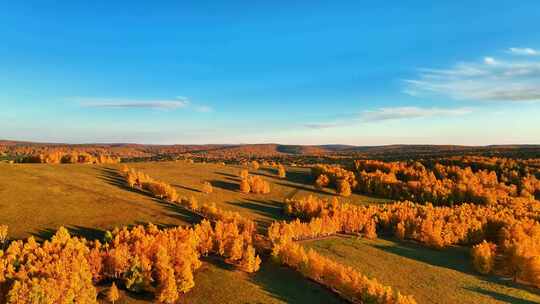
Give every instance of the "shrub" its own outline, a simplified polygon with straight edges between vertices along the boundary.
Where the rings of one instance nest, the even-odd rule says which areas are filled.
[[[475,269],[479,272],[483,274],[488,274],[492,272],[494,268],[496,249],[496,245],[488,242],[484,240],[483,242],[479,244],[474,246],[471,250],[472,262]]]

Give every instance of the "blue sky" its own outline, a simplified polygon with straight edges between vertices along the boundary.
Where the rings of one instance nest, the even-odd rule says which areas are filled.
[[[166,1],[72,1],[49,3],[38,1],[0,1],[0,138],[7,139],[79,143],[84,142],[132,142],[162,144],[181,143],[252,143],[271,142],[298,144],[342,143],[359,145],[404,144],[479,144],[540,143],[540,33],[537,29],[540,12],[539,1],[374,1],[268,1],[264,4],[251,1]]]

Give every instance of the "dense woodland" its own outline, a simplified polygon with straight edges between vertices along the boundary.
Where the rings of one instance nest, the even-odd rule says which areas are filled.
[[[356,159],[398,160],[421,159],[438,159],[442,157],[458,157],[464,155],[474,156],[503,157],[517,159],[540,158],[540,145],[508,145],[475,147],[471,146],[435,145],[404,145],[372,146],[368,147],[344,145],[312,145],[247,144],[239,145],[149,145],[120,143],[116,144],[82,144],[38,143],[0,140],[0,160],[4,159],[16,161],[25,157],[58,152],[64,153],[77,152],[84,152],[94,155],[107,155],[119,157],[126,161],[146,161],[186,159],[193,159],[199,161],[222,161],[236,163],[260,159],[272,160],[284,163],[314,164],[319,163],[336,163],[349,165]]]
[[[511,202],[516,199],[521,198],[536,200],[540,199],[540,171],[537,160],[516,160],[501,158],[467,157],[424,161],[388,162],[372,160],[356,160],[353,168],[345,168],[333,165],[317,165],[312,167],[312,173],[317,187],[321,188],[331,186],[341,195],[346,196],[350,194],[349,188],[358,192],[398,200],[409,200],[421,203],[431,202],[436,205],[451,205],[467,202],[479,204],[490,204]]]

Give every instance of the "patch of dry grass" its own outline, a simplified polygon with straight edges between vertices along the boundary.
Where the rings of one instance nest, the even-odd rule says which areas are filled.
[[[440,304],[449,303],[512,303],[531,304],[540,302],[539,290],[515,285],[511,282],[492,277],[477,275],[472,269],[466,248],[452,248],[440,251],[426,248],[412,243],[405,243],[382,239],[371,240],[342,237],[334,237],[316,241],[304,242],[303,245],[314,249],[320,253],[341,263],[349,265],[370,277],[374,277],[385,285],[389,285],[403,293],[413,295],[419,303],[436,303]]]

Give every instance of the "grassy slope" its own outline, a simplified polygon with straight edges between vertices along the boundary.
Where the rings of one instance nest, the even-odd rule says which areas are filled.
[[[21,238],[33,234],[47,238],[59,225],[66,225],[86,237],[99,237],[102,229],[142,222],[151,222],[159,224],[186,224],[194,220],[190,214],[125,187],[118,175],[119,165],[96,166],[90,165],[16,165],[0,164],[0,222],[10,225],[10,237]],[[540,298],[526,291],[483,279],[471,274],[466,254],[458,251],[439,252],[383,240],[371,241],[359,240],[329,239],[306,244],[314,247],[344,263],[349,263],[372,277],[378,278],[384,283],[416,296],[420,303],[532,303]],[[264,175],[272,184],[272,193],[268,195],[241,194],[237,190],[239,167],[210,164],[191,164],[183,162],[157,163],[135,163],[130,166],[141,170],[156,178],[175,185],[180,194],[186,196],[194,195],[201,201],[214,202],[221,208],[238,211],[256,220],[264,227],[273,220],[281,219],[280,202],[287,197],[299,197],[310,194],[325,195],[312,188],[308,169],[289,168],[287,180],[278,179],[272,170],[262,169],[255,173]],[[267,261],[256,275],[250,275],[229,269],[223,265],[206,262],[196,274],[196,287],[183,297],[183,303],[336,303],[337,298],[321,287],[300,278],[298,274]],[[151,299],[125,296],[121,303],[152,303]],[[214,193],[206,195],[199,191],[203,181],[210,181],[214,186]],[[380,200],[357,195],[344,200],[351,202],[376,202]]]
[[[196,304],[217,303],[223,304],[232,303],[266,303],[270,304],[287,303],[314,304],[319,303],[323,304],[345,303],[332,293],[318,285],[303,278],[297,273],[289,269],[274,264],[270,261],[265,261],[258,272],[254,274],[248,274],[231,269],[228,265],[212,262],[204,262],[202,267],[195,274],[195,287],[186,294],[181,296],[180,303],[192,303]],[[116,304],[140,304],[153,303],[151,295],[142,296],[126,294],[123,290],[121,300]],[[107,288],[103,288],[102,295],[106,292]]]
[[[517,288],[510,282],[474,274],[468,256],[468,251],[464,248],[452,248],[444,251],[430,250],[415,244],[397,242],[390,240],[379,239],[372,241],[360,239],[341,237],[336,237],[317,241],[305,242],[304,245],[315,250],[340,262],[351,266],[370,277],[376,277],[380,282],[394,287],[405,294],[412,294],[419,303],[520,303],[525,304],[540,303],[540,296],[537,291]]]
[[[1,222],[9,226],[11,238],[22,238],[31,235],[42,237],[47,237],[62,224],[68,226],[75,232],[88,237],[98,237],[101,229],[149,221],[161,224],[186,224],[187,222],[168,209],[166,205],[143,195],[119,187],[109,174],[104,167],[85,165],[14,165],[0,164],[0,206]]]
[[[134,163],[129,166],[138,169],[157,179],[165,181],[175,186],[181,196],[195,196],[199,202],[215,202],[219,208],[236,211],[259,222],[263,227],[275,220],[284,220],[281,211],[282,202],[287,198],[302,197],[312,194],[331,197],[334,191],[328,188],[325,193],[317,191],[312,185],[309,169],[288,167],[287,178],[283,179],[278,178],[274,168],[262,168],[257,171],[250,170],[250,174],[258,174],[271,183],[271,193],[266,195],[258,194],[243,194],[237,191],[240,180],[238,174],[244,168],[240,166],[209,164],[191,164],[183,162],[164,162],[160,163]],[[375,202],[385,202],[385,200],[355,194],[343,200],[356,203]],[[208,181],[213,185],[214,193],[206,194],[200,192],[203,181]]]
[[[110,165],[106,166],[88,165],[0,164],[0,221],[10,227],[10,237],[15,238],[22,238],[32,235],[47,237],[61,225],[67,225],[75,232],[89,237],[99,236],[100,230],[130,224],[149,222],[165,225],[172,224],[179,225],[188,223],[194,219],[177,208],[160,202],[126,187],[117,172],[121,165]],[[265,176],[272,184],[272,193],[268,195],[241,194],[237,190],[239,167],[210,164],[190,164],[183,162],[160,162],[158,163],[135,163],[130,166],[144,171],[153,177],[173,184],[181,195],[188,196],[194,195],[201,201],[212,201],[222,208],[238,211],[267,225],[274,219],[281,219],[280,202],[286,197],[307,195],[313,191],[306,169],[295,169],[290,174],[290,180],[275,179],[275,174],[262,169],[257,172]],[[203,181],[211,181],[214,186],[214,193],[207,195],[199,191]],[[353,196],[351,200],[359,201],[372,200],[361,196]]]
[[[100,237],[103,229],[142,222],[152,222],[158,224],[187,224],[194,219],[180,209],[160,202],[131,189],[125,188],[118,174],[119,165],[98,166],[88,165],[40,165],[28,164],[16,165],[0,164],[0,222],[10,226],[10,238],[21,238],[33,235],[48,237],[61,225],[69,226],[74,233],[78,233],[86,237]],[[281,219],[280,203],[285,197],[312,194],[309,178],[305,169],[292,169],[288,180],[276,179],[270,171],[259,170],[272,184],[272,193],[268,195],[241,194],[236,189],[238,181],[236,177],[241,168],[234,166],[223,166],[212,164],[190,164],[183,162],[164,163],[137,163],[130,166],[141,170],[156,178],[173,184],[182,196],[194,195],[201,201],[213,201],[221,208],[235,210],[260,222],[264,226],[275,219]],[[183,297],[183,303],[339,303],[339,299],[325,289],[300,277],[297,273],[267,261],[258,273],[251,275],[229,269],[223,265],[205,262],[203,267],[196,273],[196,287]],[[121,303],[151,303],[152,299],[135,296],[125,296]],[[207,195],[198,190],[206,179],[214,184],[214,193]],[[367,197],[355,196],[353,200],[366,201]]]

